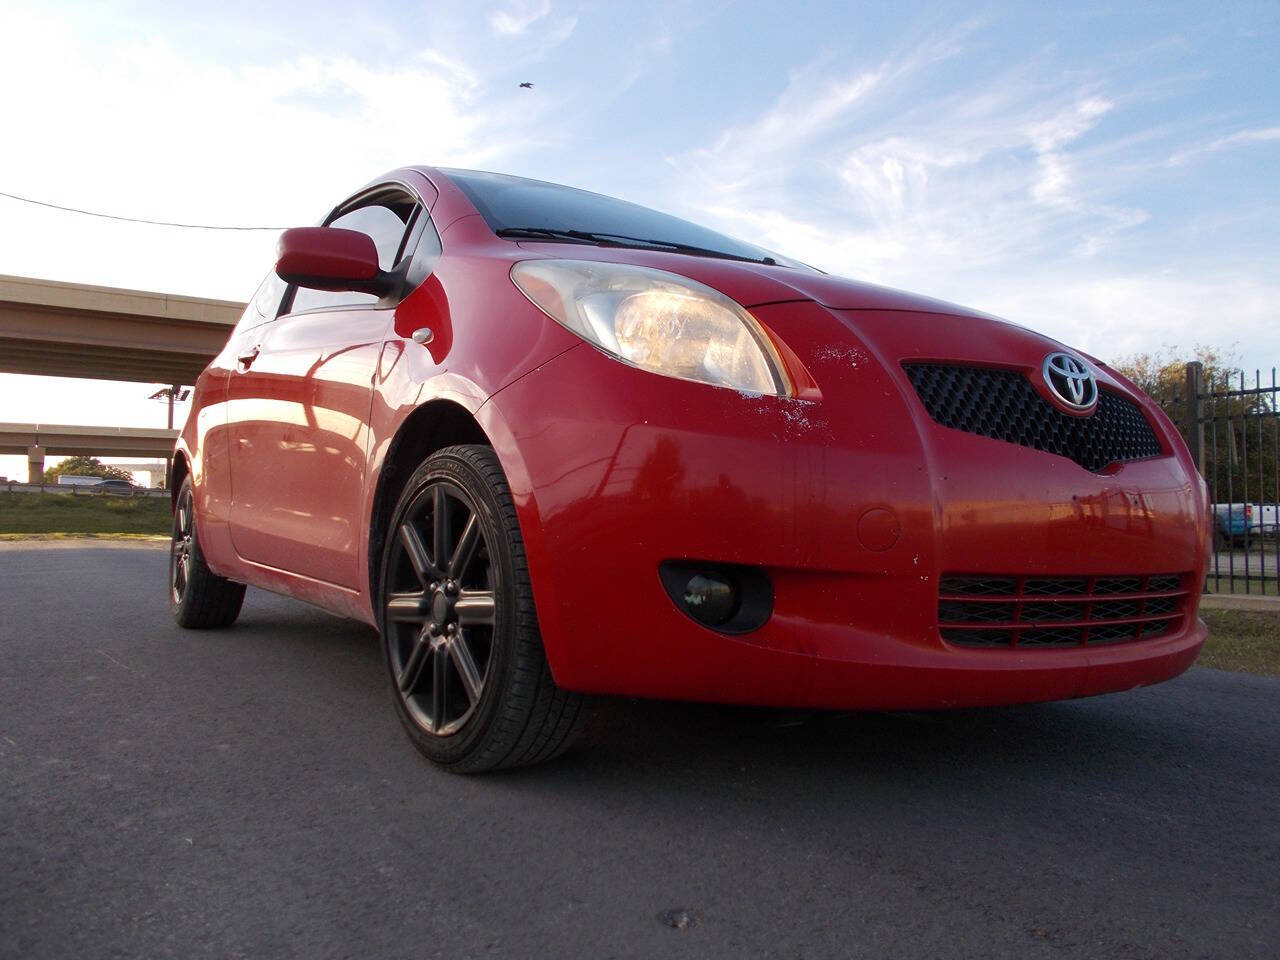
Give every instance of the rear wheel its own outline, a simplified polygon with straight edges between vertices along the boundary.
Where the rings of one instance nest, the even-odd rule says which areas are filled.
[[[193,487],[189,476],[183,482],[175,501],[168,572],[170,609],[179,626],[191,629],[225,628],[231,625],[240,613],[246,586],[215,575],[205,562],[196,533]]]
[[[547,664],[540,637],[523,544],[510,492],[496,456],[488,446],[466,445],[445,448],[428,458],[410,478],[393,512],[381,566],[380,622],[391,686],[398,714],[413,743],[430,759],[452,771],[471,773],[540,762],[558,755],[573,742],[582,718],[582,697],[556,688]]]

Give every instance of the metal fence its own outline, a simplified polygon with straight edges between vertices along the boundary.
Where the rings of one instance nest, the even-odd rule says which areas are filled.
[[[0,493],[16,493],[100,497],[170,497],[169,491],[158,488],[149,488],[135,487],[128,493],[119,493],[100,490],[88,485],[32,484],[6,480],[0,480]]]
[[[1186,364],[1183,389],[1161,388],[1151,393],[1179,427],[1208,486],[1214,527],[1214,551],[1205,589],[1212,593],[1280,594],[1280,518],[1276,515],[1280,504],[1280,470],[1277,463],[1280,446],[1280,394],[1275,367],[1267,378],[1257,369],[1250,378],[1242,370],[1207,376],[1201,362]]]

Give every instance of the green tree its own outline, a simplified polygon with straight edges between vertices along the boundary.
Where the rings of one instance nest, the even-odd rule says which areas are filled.
[[[1229,379],[1238,382],[1239,372],[1239,359],[1233,352],[1219,352],[1208,346],[1198,345],[1189,351],[1167,346],[1154,353],[1138,353],[1121,359],[1110,365],[1132,381],[1160,404],[1167,414],[1184,429],[1186,420],[1185,399],[1186,368],[1191,361],[1199,361],[1203,367],[1203,377],[1206,388],[1212,383],[1219,390]]]
[[[132,474],[124,470],[102,464],[98,458],[80,455],[64,459],[58,464],[45,470],[44,475],[44,483],[56,483],[59,476],[65,475],[98,477],[104,479],[116,479],[133,482]]]
[[[1234,352],[1220,352],[1202,345],[1188,351],[1167,347],[1155,353],[1138,353],[1110,364],[1154,399],[1188,438],[1193,425],[1189,423],[1186,398],[1186,367],[1194,359],[1203,365],[1202,397],[1202,421],[1204,425],[1204,473],[1213,503],[1248,502],[1274,503],[1280,480],[1277,471],[1278,424],[1274,397],[1267,392],[1230,394],[1255,387],[1252,377],[1245,377]]]

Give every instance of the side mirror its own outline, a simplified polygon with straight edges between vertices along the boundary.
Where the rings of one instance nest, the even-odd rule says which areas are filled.
[[[355,291],[381,295],[388,293],[394,284],[393,276],[379,269],[377,249],[371,237],[358,231],[328,227],[305,227],[285,230],[279,239],[275,271],[282,280],[308,288],[331,291]]]

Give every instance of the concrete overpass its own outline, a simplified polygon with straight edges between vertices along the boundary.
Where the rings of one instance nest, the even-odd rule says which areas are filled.
[[[0,372],[179,385],[192,385],[202,370],[221,349],[245,307],[245,303],[0,275]],[[0,424],[0,453],[28,456],[29,481],[41,482],[45,455],[148,456],[170,457],[177,431],[57,425]]]
[[[193,384],[199,373],[221,349],[244,308],[244,303],[0,275],[0,372],[184,385]]]
[[[178,433],[177,429],[104,427],[64,425],[0,423],[0,454],[28,456],[28,483],[40,483],[43,476],[45,455],[68,456],[73,455],[137,457],[155,456],[167,459],[171,455]]]

